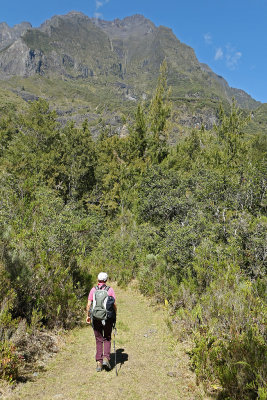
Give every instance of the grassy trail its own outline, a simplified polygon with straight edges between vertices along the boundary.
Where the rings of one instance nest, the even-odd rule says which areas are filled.
[[[99,374],[95,370],[95,340],[91,327],[86,326],[73,331],[66,346],[48,365],[46,371],[41,373],[34,381],[19,385],[8,399],[25,400],[50,400],[54,399],[63,400],[92,400],[113,398],[117,400],[165,400],[208,399],[203,394],[200,388],[196,386],[194,374],[189,370],[187,357],[181,344],[176,344],[164,322],[164,310],[150,306],[149,301],[132,289],[123,290],[115,286],[118,308],[118,317],[116,342],[118,375],[117,377],[114,369],[109,372],[103,371]],[[114,365],[114,354],[111,360]]]

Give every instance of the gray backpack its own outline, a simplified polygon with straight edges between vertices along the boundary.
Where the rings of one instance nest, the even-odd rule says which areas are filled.
[[[108,318],[107,303],[109,297],[108,295],[108,291],[111,287],[107,286],[100,288],[97,286],[93,296],[93,303],[91,313],[92,317],[98,320],[100,320],[104,321]]]

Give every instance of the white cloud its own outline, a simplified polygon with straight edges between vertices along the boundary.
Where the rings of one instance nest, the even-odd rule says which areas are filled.
[[[110,1],[108,0],[95,0],[95,2],[96,10],[97,10],[102,7]]]
[[[228,44],[227,46],[226,44],[226,57],[225,55],[226,61],[226,65],[229,69],[234,70],[238,67],[238,63],[242,56],[242,54],[240,51],[236,51],[236,50],[232,45]]]
[[[233,70],[237,68],[238,64],[239,61],[242,56],[242,53],[240,52],[236,52],[232,54],[227,54],[226,57],[226,64],[229,69]]]
[[[103,14],[99,12],[99,9],[103,7],[103,6],[109,2],[109,0],[95,0],[95,9],[94,18],[99,19],[103,19]]]
[[[97,19],[103,19],[103,14],[99,12],[99,9],[109,2],[109,0],[95,0],[95,10],[94,17]]]
[[[202,36],[204,36],[205,43],[209,45],[212,44],[212,37],[210,33],[206,33]]]
[[[230,70],[234,70],[238,68],[238,63],[242,56],[242,52],[235,50],[237,49],[230,44],[225,45],[225,46],[217,48],[215,53],[214,60],[218,61],[219,60],[224,60],[225,62],[226,67],[230,69]]]
[[[224,55],[222,48],[220,47],[221,48],[217,48],[216,51],[214,58],[216,61],[222,59],[223,59]]]

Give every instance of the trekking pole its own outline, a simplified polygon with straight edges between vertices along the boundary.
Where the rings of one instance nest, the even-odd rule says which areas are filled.
[[[117,377],[118,375],[117,367],[116,356],[116,349],[115,342],[115,338],[117,331],[116,326],[114,329],[114,349],[115,361],[116,375]]]

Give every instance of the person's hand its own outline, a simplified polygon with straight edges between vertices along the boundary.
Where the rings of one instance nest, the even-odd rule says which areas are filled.
[[[90,316],[87,316],[86,321],[87,324],[91,324],[91,320]]]

